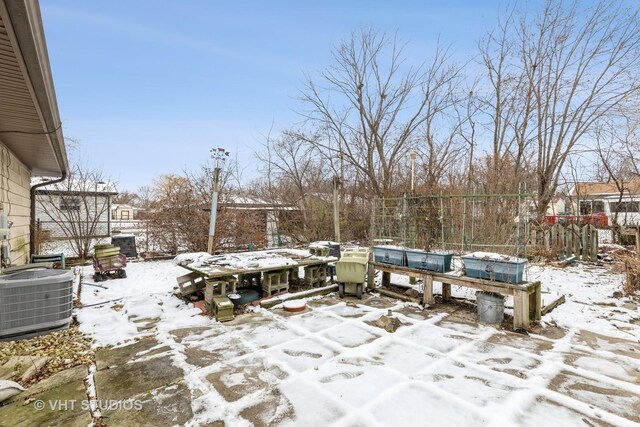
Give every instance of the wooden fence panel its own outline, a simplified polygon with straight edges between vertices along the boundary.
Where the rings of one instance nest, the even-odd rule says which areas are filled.
[[[570,227],[570,232],[573,236],[573,240],[571,250],[571,254],[580,259],[581,252],[580,254],[581,248],[581,232],[580,227],[576,224],[572,224]]]
[[[529,245],[545,249],[548,251],[552,250],[562,257],[568,257],[573,256],[584,261],[589,261],[593,262],[597,261],[597,257],[599,242],[597,229],[592,225],[585,225],[581,227],[576,224],[571,224],[565,227],[559,224],[549,227],[532,228],[530,232]]]

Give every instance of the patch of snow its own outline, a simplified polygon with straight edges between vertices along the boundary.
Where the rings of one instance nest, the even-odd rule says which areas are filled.
[[[405,248],[404,246],[392,245],[377,245],[373,246],[374,249],[378,248],[379,249],[384,249],[403,250],[401,251],[405,250]]]
[[[474,252],[467,255],[463,255],[462,258],[473,258],[491,260],[501,261],[518,262],[518,263],[523,262],[527,262],[527,260],[522,258],[515,257],[501,254],[488,252]]]
[[[206,259],[213,257],[211,254],[204,252],[198,252],[196,253],[186,253],[177,255],[173,260],[173,265],[185,265],[199,263]]]
[[[538,425],[542,416],[549,425],[569,425],[594,420],[617,425],[631,425],[638,416],[632,410],[638,402],[640,361],[637,357],[640,311],[622,306],[626,300],[613,298],[613,292],[620,290],[625,277],[598,266],[577,263],[565,268],[532,265],[528,269],[529,281],[541,280],[545,301],[548,296],[566,295],[566,302],[542,318],[542,323],[562,327],[562,337],[520,336],[486,326],[447,319],[451,311],[435,309],[422,311],[418,306],[402,303],[378,306],[327,299],[328,304],[309,304],[309,312],[284,316],[258,307],[234,322],[219,323],[172,295],[176,277],[186,273],[186,269],[163,261],[128,264],[126,279],[112,279],[101,283],[104,288],[85,287],[82,292],[83,307],[75,310],[82,330],[96,339],[96,345],[114,344],[145,335],[154,335],[160,346],[169,346],[174,364],[185,371],[184,380],[192,395],[193,426],[222,420],[229,425],[250,425],[243,417],[247,408],[269,407],[260,413],[265,424],[294,425],[422,425],[427,421],[435,425]],[[390,308],[403,324],[394,334],[371,325]],[[452,295],[474,300],[476,290],[452,285]],[[238,400],[227,400],[220,388],[246,389]],[[421,284],[410,285],[408,277],[392,274],[392,281],[419,290]],[[176,340],[173,330],[199,328],[186,336]],[[256,253],[254,261],[276,259],[265,253]],[[200,362],[188,358],[190,352],[211,359]],[[91,267],[85,267],[85,278],[92,273]],[[216,373],[216,385],[207,378]],[[324,297],[306,298],[307,303]],[[442,287],[434,282],[434,292]],[[236,262],[249,260],[240,256]]]
[[[322,247],[335,246],[340,245],[340,243],[331,241],[316,241],[309,244],[309,247],[317,248],[318,247]]]
[[[613,233],[611,229],[597,229],[598,236],[598,240],[601,245],[604,244],[609,244],[613,242]]]
[[[183,326],[195,326],[207,323],[208,319],[200,315],[200,310],[174,297],[173,290],[176,285],[176,277],[185,274],[186,270],[169,262],[155,261],[157,262],[133,262],[126,265],[127,277],[122,279],[110,279],[100,284],[105,288],[91,287],[83,287],[81,302],[86,307],[75,310],[79,324],[80,331],[91,335],[96,341],[96,345],[106,345],[119,343],[145,334],[137,329],[144,324],[136,324],[134,320],[157,318],[161,324],[174,329]],[[90,265],[83,268],[84,278],[91,277],[93,269]]]

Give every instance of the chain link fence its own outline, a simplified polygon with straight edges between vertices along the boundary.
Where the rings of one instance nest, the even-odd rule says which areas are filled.
[[[526,256],[529,221],[534,207],[532,194],[522,193],[518,194],[459,194],[416,196],[407,196],[395,198],[376,198],[373,203],[371,236],[373,244],[390,244],[419,249],[452,251],[458,254],[479,251],[487,251],[516,256]]]

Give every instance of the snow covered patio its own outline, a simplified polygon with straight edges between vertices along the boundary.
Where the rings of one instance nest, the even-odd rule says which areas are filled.
[[[567,302],[543,318],[543,325],[528,336],[477,324],[473,311],[459,304],[439,304],[427,309],[375,295],[340,300],[334,295],[311,299],[304,313],[260,309],[220,324],[172,295],[175,279],[184,270],[167,262],[130,263],[127,277],[81,288],[83,308],[76,310],[81,330],[96,340],[96,345],[116,345],[96,352],[96,371],[93,376],[98,402],[133,399],[141,405],[140,411],[125,407],[101,410],[102,420],[108,425],[139,424],[236,425],[532,425],[635,425],[640,422],[640,313],[635,302],[610,297],[621,287],[622,277],[603,268],[580,265],[563,269],[532,267],[530,274],[543,282],[543,288],[566,294]],[[390,308],[403,324],[394,334],[377,327],[374,322]]]

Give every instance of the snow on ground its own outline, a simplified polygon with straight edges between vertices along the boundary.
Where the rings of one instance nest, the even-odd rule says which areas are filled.
[[[437,305],[433,310],[374,296],[345,302],[331,296],[307,301],[309,309],[299,314],[260,309],[223,324],[199,314],[199,310],[171,296],[176,277],[187,271],[169,262],[130,263],[126,279],[114,279],[89,287],[91,270],[87,267],[81,297],[84,307],[76,311],[82,331],[94,337],[98,345],[113,344],[144,335],[153,335],[161,345],[168,347],[174,363],[183,370],[192,396],[193,426],[223,420],[229,426],[258,424],[285,425],[496,425],[637,425],[640,421],[640,311],[629,300],[612,298],[613,292],[621,289],[622,276],[609,273],[605,268],[580,264],[563,269],[533,266],[528,270],[528,280],[541,280],[546,297],[565,294],[568,301],[543,318],[543,325],[528,337],[477,324],[472,317],[452,305]],[[394,334],[373,325],[390,308],[403,324]],[[474,299],[474,292],[454,286],[451,293]],[[400,282],[404,279],[393,275],[392,282]]]
[[[632,303],[628,309],[625,305],[631,301],[626,298],[613,298],[614,292],[620,291],[626,277],[622,274],[613,274],[604,267],[586,264],[579,264],[564,268],[560,268],[532,266],[529,270],[529,280],[542,282],[543,300],[548,303],[560,295],[565,295],[566,302],[543,319],[544,323],[553,323],[571,329],[583,329],[616,337],[636,340],[640,339],[640,313]]]
[[[208,319],[198,314],[202,313],[191,304],[188,305],[173,296],[173,289],[176,284],[176,277],[186,273],[186,269],[174,265],[168,260],[142,263],[130,263],[126,269],[128,277],[123,279],[110,279],[104,282],[93,283],[93,267],[85,267],[83,272],[84,276],[81,295],[82,309],[76,310],[77,318],[80,324],[80,330],[94,337],[99,345],[113,345],[141,335],[145,331],[139,331],[141,321],[152,319],[156,320],[159,328],[173,328],[205,325],[209,323]]]
[[[272,267],[283,267],[295,265],[296,261],[291,257],[328,261],[326,262],[336,261],[337,257],[327,256],[325,257],[312,255],[308,250],[294,249],[279,249],[274,249],[259,251],[213,255],[213,256],[203,252],[182,254],[175,257],[173,261],[174,265],[186,265],[197,268],[207,267],[230,268],[236,270],[258,268],[260,269]]]
[[[632,301],[628,298],[613,298],[614,292],[621,291],[625,278],[624,274],[616,274],[611,272],[604,266],[577,263],[564,268],[549,266],[529,265],[525,272],[525,280],[532,282],[540,281],[542,285],[542,305],[546,306],[564,294],[566,302],[542,319],[544,324],[549,323],[571,329],[584,329],[621,338],[634,339],[640,338],[640,311],[632,307],[628,309],[624,306]],[[452,285],[452,297],[474,301],[477,290],[460,286]],[[422,291],[420,283],[410,286],[408,277],[392,274],[392,283]],[[505,313],[512,314],[513,297],[505,297]],[[434,280],[434,294],[442,294],[442,284]],[[460,269],[460,259],[454,258],[454,269]]]

